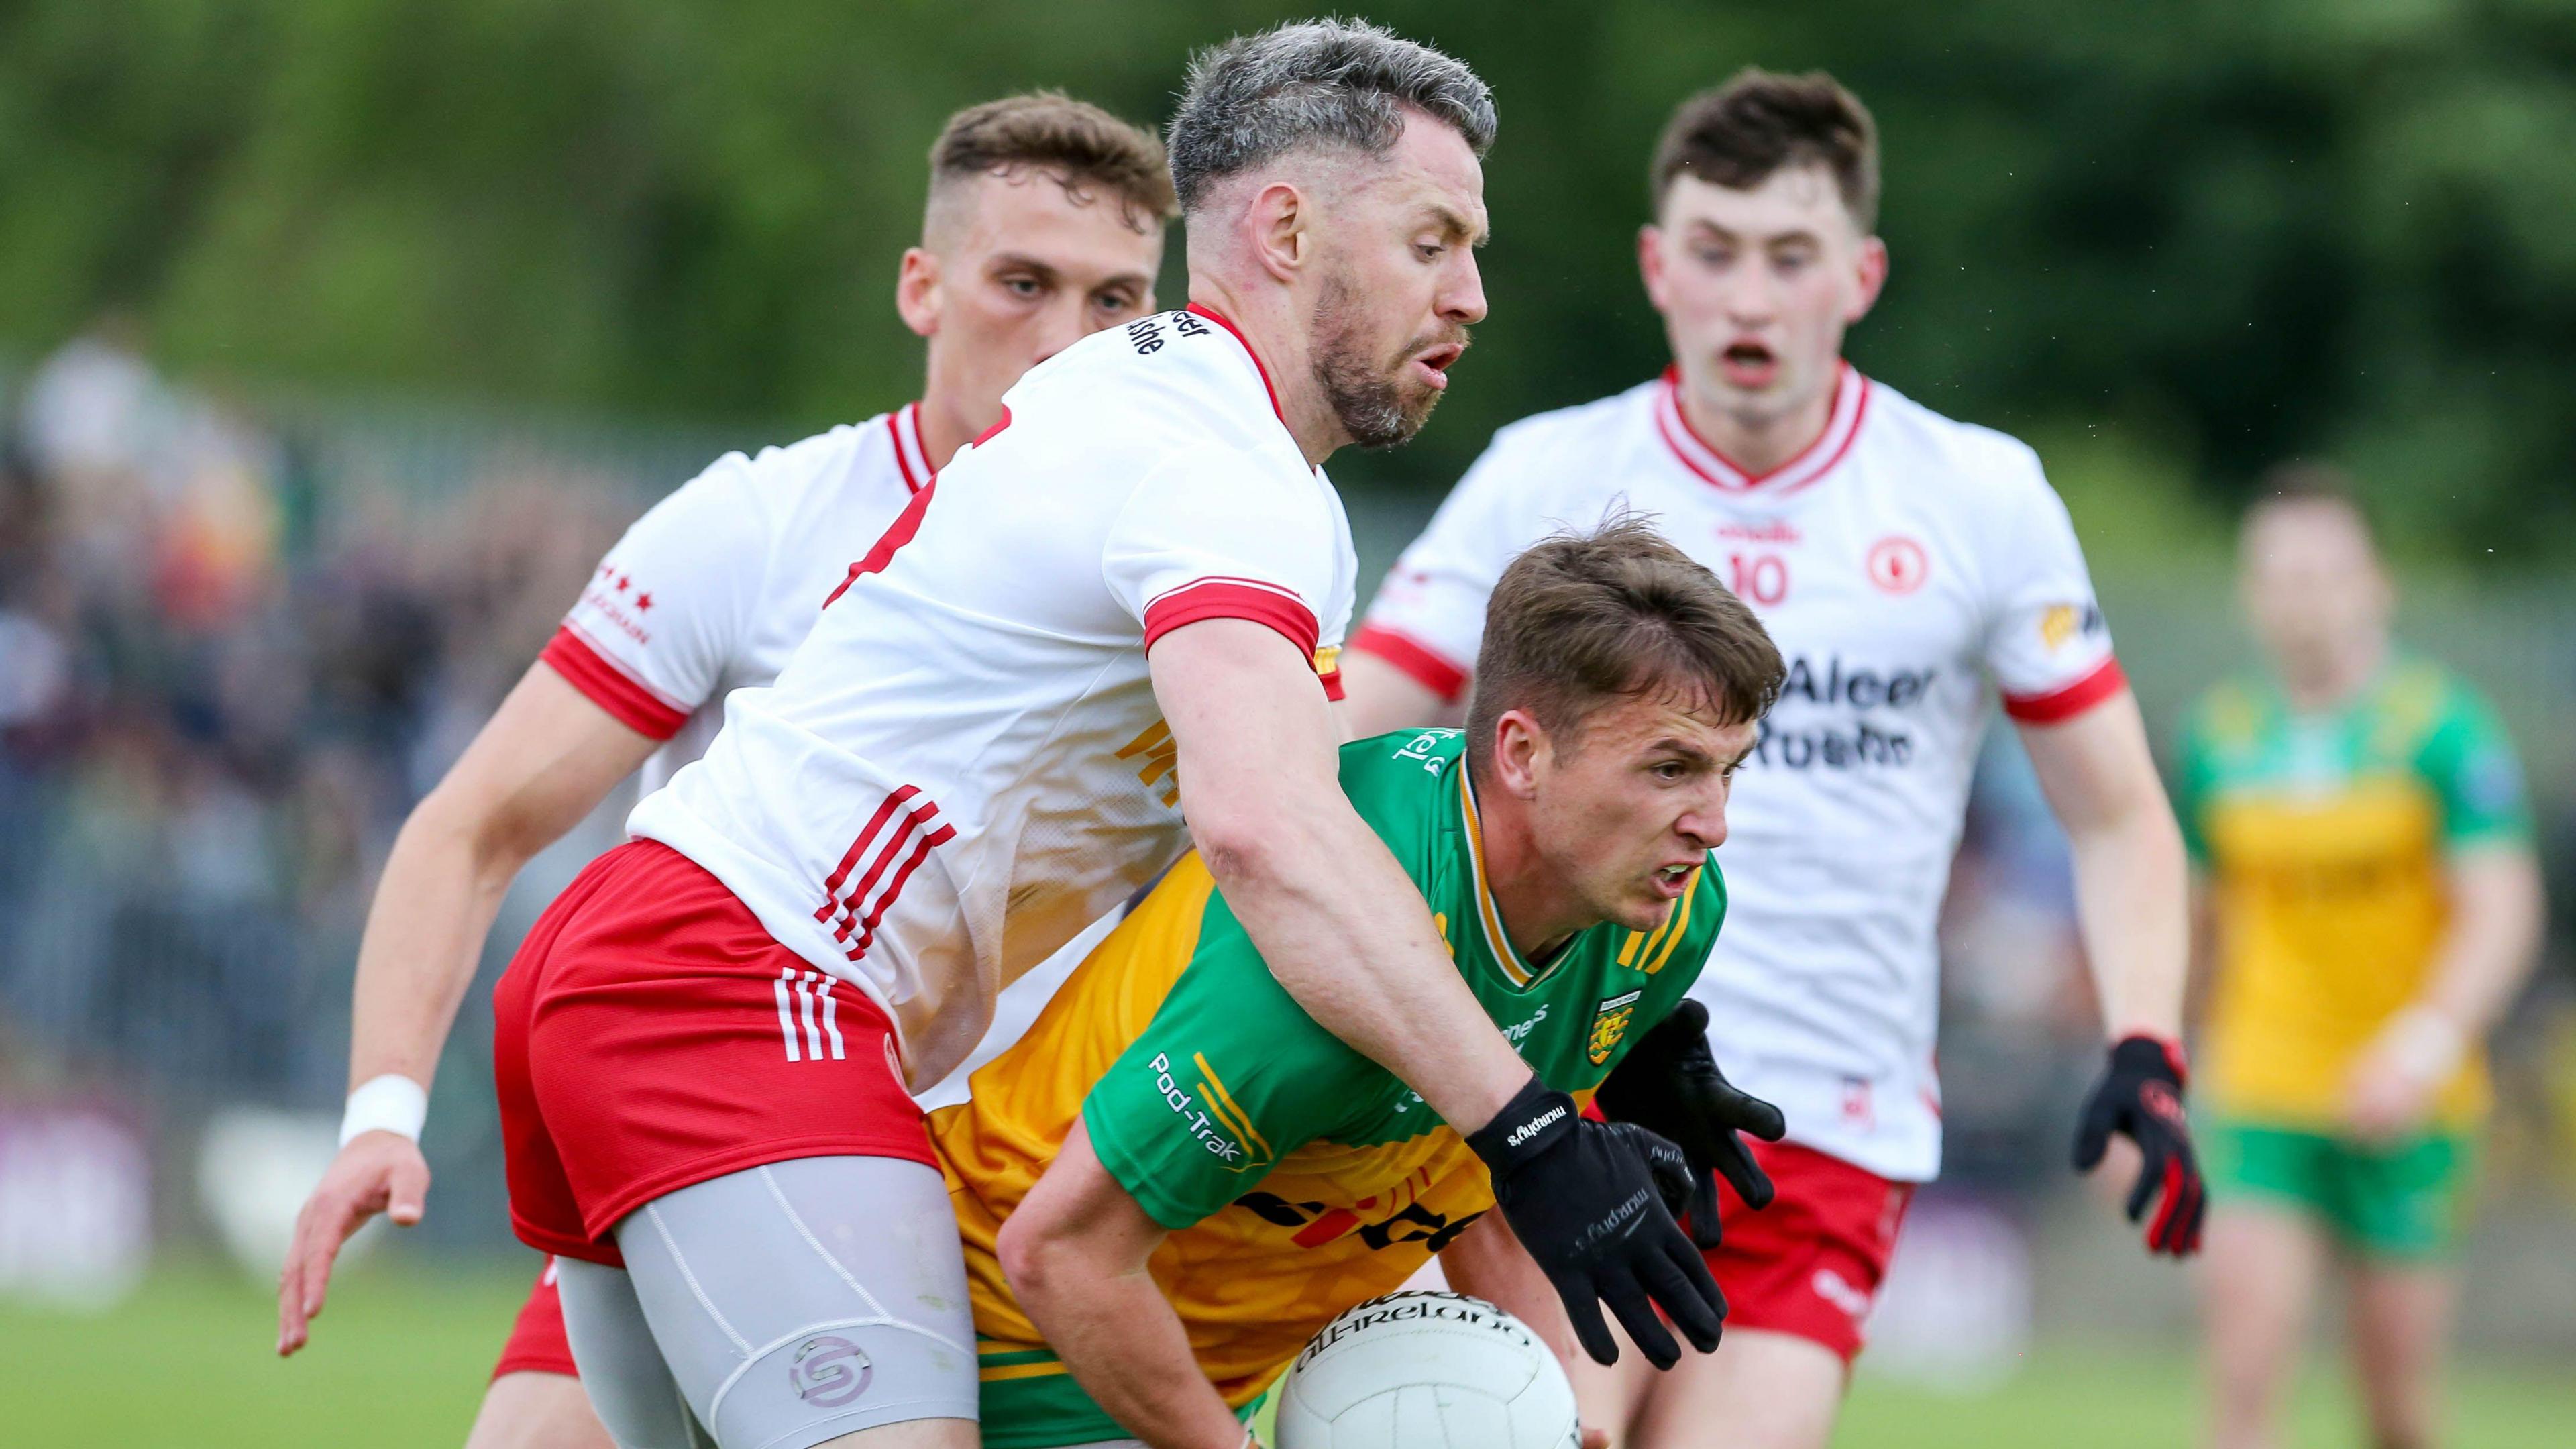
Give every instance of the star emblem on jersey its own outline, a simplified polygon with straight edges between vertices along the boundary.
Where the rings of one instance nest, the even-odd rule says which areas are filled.
[[[1910,594],[1920,587],[1928,576],[1928,555],[1918,542],[1902,535],[1890,535],[1875,542],[1866,555],[1866,571],[1872,583],[1882,591],[1894,595]]]
[[[1643,993],[1640,989],[1605,998],[1598,1005],[1587,1036],[1587,1057],[1594,1066],[1604,1065],[1625,1037]]]

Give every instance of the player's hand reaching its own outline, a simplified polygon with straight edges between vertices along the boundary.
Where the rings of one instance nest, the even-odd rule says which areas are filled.
[[[423,1215],[431,1174],[418,1144],[393,1131],[366,1131],[347,1141],[301,1210],[279,1284],[279,1355],[290,1355],[308,1341],[308,1322],[322,1310],[335,1260],[343,1245],[368,1219],[381,1212],[401,1227],[416,1224]]]
[[[2114,1132],[2131,1138],[2143,1154],[2139,1176],[2125,1203],[2129,1221],[2138,1222],[2161,1189],[2162,1203],[2144,1231],[2148,1251],[2182,1258],[2198,1252],[2206,1206],[2205,1187],[2196,1159],[2182,1102],[2185,1075],[2179,1049],[2169,1042],[2139,1034],[2125,1038],[2111,1047],[2107,1068],[2085,1104],[2074,1145],[2073,1162],[2078,1172],[2088,1172],[2101,1163]]]
[[[1600,1124],[1581,1118],[1570,1096],[1550,1090],[1534,1076],[1496,1117],[1466,1139],[1489,1167],[1496,1200],[1508,1224],[1562,1298],[1577,1338],[1597,1363],[1615,1363],[1619,1352],[1599,1309],[1603,1301],[1654,1366],[1669,1369],[1680,1357],[1680,1348],[1656,1311],[1659,1305],[1699,1352],[1712,1351],[1719,1339],[1726,1305],[1701,1256],[1678,1226],[1667,1203],[1687,1201],[1691,1185],[1687,1159],[1680,1149],[1635,1124]]]
[[[1779,1108],[1734,1088],[1719,1070],[1707,1037],[1708,1012],[1702,1003],[1686,999],[1664,1020],[1639,1039],[1598,1090],[1597,1103],[1610,1121],[1637,1124],[1677,1145],[1689,1160],[1694,1187],[1687,1205],[1691,1238],[1702,1249],[1718,1247],[1722,1230],[1714,1177],[1723,1175],[1748,1207],[1758,1210],[1770,1204],[1775,1189],[1738,1133],[1779,1142],[1786,1126]]]

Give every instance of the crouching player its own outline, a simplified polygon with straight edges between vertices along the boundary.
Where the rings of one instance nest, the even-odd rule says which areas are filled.
[[[1709,852],[1723,840],[1729,783],[1784,675],[1780,656],[1749,609],[1640,521],[1536,545],[1504,573],[1493,595],[1469,728],[1386,734],[1342,749],[1341,786],[1425,895],[1461,975],[1538,1076],[1511,1109],[1465,1140],[1399,1080],[1321,1028],[1279,987],[1195,854],[1186,858],[1079,968],[1023,1040],[972,1077],[971,1098],[932,1117],[967,1250],[988,1449],[1137,1444],[1235,1449],[1252,1438],[1238,1416],[1318,1328],[1344,1309],[1390,1290],[1444,1248],[1460,1286],[1511,1305],[1572,1353],[1556,1297],[1489,1208],[1512,1195],[1514,1166],[1549,1151],[1612,1068],[1679,1005],[1718,935],[1726,894]],[[1672,1196],[1690,1190],[1679,1149],[1630,1127]],[[1777,1112],[1737,1097],[1736,1120],[1778,1136]],[[1707,1270],[1681,1250],[1661,1266],[1675,1289]],[[1573,1333],[1608,1347],[1597,1306]],[[1640,1347],[1661,1366],[1679,1355],[1666,1335]]]

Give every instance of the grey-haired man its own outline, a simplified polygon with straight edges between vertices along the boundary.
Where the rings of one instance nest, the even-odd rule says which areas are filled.
[[[735,695],[709,753],[636,809],[632,842],[605,857],[547,913],[496,994],[496,1051],[515,1223],[523,1240],[558,1254],[573,1350],[605,1424],[633,1449],[689,1444],[693,1416],[725,1449],[973,1445],[977,1361],[948,1197],[909,1097],[953,1068],[983,1032],[996,993],[1194,843],[1283,985],[1323,1026],[1389,1067],[1482,1143],[1504,1214],[1599,1345],[1601,1297],[1659,1363],[1678,1356],[1655,1302],[1703,1349],[1716,1339],[1715,1286],[1655,1195],[1645,1162],[1535,1079],[1454,971],[1419,893],[1337,788],[1332,656],[1349,617],[1355,562],[1338,500],[1315,466],[1343,445],[1401,443],[1427,416],[1485,303],[1470,250],[1485,232],[1478,157],[1495,130],[1491,97],[1466,66],[1370,26],[1320,21],[1230,41],[1196,65],[1169,143],[1191,241],[1191,308],[1092,336],[1034,369],[1005,396],[1002,421],[925,487],[846,577],[772,688]]]

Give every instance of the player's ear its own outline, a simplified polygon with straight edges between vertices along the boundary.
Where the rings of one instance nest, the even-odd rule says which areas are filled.
[[[904,252],[900,265],[895,299],[898,313],[906,326],[918,336],[929,338],[937,333],[941,303],[942,268],[940,256],[924,247],[914,246]]]
[[[1889,269],[1889,254],[1883,241],[1874,235],[1861,239],[1856,260],[1858,291],[1854,304],[1845,319],[1847,325],[1858,322],[1874,305],[1885,285]]]
[[[1252,200],[1245,223],[1247,239],[1258,264],[1281,282],[1290,282],[1311,258],[1314,245],[1310,227],[1315,215],[1312,199],[1288,181],[1274,181],[1260,190]]]
[[[1505,711],[1495,722],[1491,770],[1499,787],[1516,798],[1527,800],[1534,795],[1541,762],[1548,749],[1544,730],[1529,713],[1519,710]]]
[[[1639,228],[1637,236],[1638,260],[1644,288],[1652,304],[1660,310],[1666,306],[1662,229],[1650,221]]]

